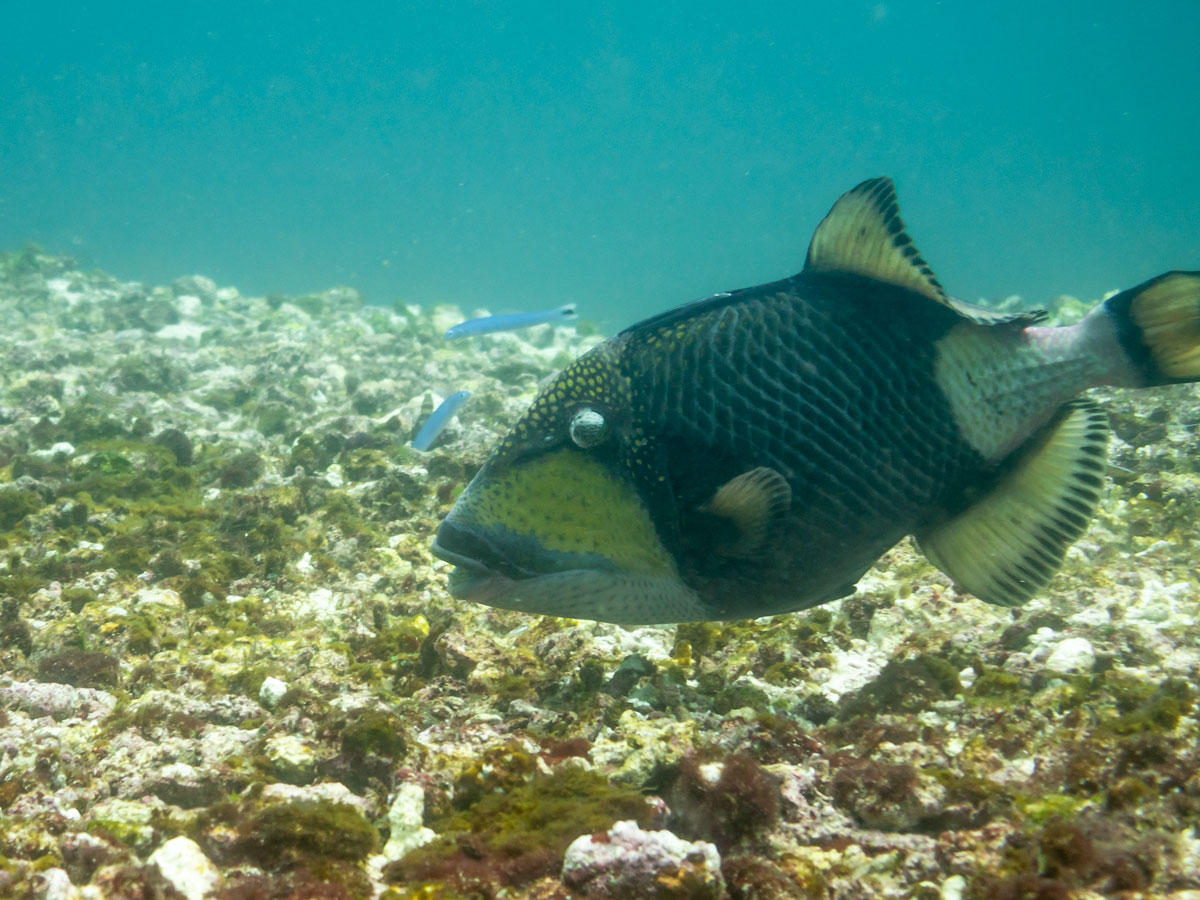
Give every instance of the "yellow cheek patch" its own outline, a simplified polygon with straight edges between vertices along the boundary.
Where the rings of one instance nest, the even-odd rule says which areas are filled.
[[[472,488],[459,499],[465,517],[487,528],[499,528],[517,535],[533,537],[545,549],[556,552],[599,554],[623,571],[632,573],[675,574],[675,568],[633,486],[612,476],[600,462],[569,449],[553,451],[506,469]]]

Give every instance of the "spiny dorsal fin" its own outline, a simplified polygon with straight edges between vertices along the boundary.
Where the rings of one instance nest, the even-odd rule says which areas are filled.
[[[1080,400],[1069,403],[1018,454],[1008,472],[986,493],[959,514],[917,538],[926,557],[960,587],[989,603],[1017,607],[1044,588],[1061,565],[1069,546],[1083,534],[1099,502],[1104,480],[1109,429],[1104,411],[1092,401]]]
[[[852,273],[902,287],[949,306],[946,293],[929,266],[920,256],[901,219],[894,185],[890,178],[880,177],[863,182],[843,195],[835,204],[814,233],[804,268],[805,272],[841,272]]]
[[[776,470],[766,467],[759,467],[740,474],[722,485],[708,502],[701,507],[702,511],[727,519],[734,524],[738,537],[731,545],[718,548],[717,552],[724,556],[753,557],[766,549],[791,506],[791,489],[785,478]]]

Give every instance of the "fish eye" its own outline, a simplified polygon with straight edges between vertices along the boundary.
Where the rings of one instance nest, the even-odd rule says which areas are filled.
[[[568,431],[573,442],[581,448],[586,449],[597,446],[605,439],[607,431],[607,425],[604,415],[588,406],[575,412],[570,421]]]

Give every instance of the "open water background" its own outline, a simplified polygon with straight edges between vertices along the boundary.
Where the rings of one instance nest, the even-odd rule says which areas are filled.
[[[4,1],[0,45],[0,250],[32,241],[120,277],[156,283],[199,272],[252,293],[304,293],[338,283],[354,284],[374,303],[447,301],[496,311],[534,309],[569,301],[610,329],[706,293],[786,276],[799,268],[811,231],[839,193],[868,176],[892,175],[917,244],[952,293],[970,301],[1018,293],[1034,304],[1066,291],[1089,298],[1172,268],[1200,268],[1200,67],[1196,53],[1200,5],[1194,2],[1103,2],[591,3],[350,3],[219,0],[197,4]]]

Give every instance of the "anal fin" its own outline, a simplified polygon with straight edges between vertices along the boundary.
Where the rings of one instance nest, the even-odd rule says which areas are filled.
[[[1061,565],[1067,550],[1084,532],[1098,504],[1104,481],[1109,430],[1105,413],[1092,401],[1078,400],[1064,405],[1054,419],[1035,435],[1017,455],[990,490],[957,515],[916,537],[927,558],[962,588],[987,602],[1005,606],[1018,606],[1046,587]]]

